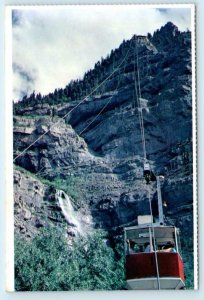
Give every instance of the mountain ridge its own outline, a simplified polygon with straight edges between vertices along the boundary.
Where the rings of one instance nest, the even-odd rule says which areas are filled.
[[[54,93],[50,93],[47,95],[41,95],[41,93],[37,93],[33,92],[30,96],[26,95],[18,102],[14,103],[14,107],[17,108],[23,104],[24,102],[26,106],[46,103],[46,98],[49,104],[54,104],[53,101],[49,101],[49,97],[53,100],[54,96],[56,103],[59,98],[63,101],[59,101],[59,105],[60,104],[71,101],[76,98],[75,93],[72,98],[70,94],[69,96],[70,91],[74,85],[77,86],[73,88],[73,93],[76,92],[75,90],[79,89],[78,84],[86,85],[87,82],[90,78],[90,86],[93,82],[93,76],[98,75],[98,68],[102,75],[108,71],[103,68],[109,68],[113,68],[118,60],[119,55],[123,55],[129,45],[136,35],[134,35],[131,39],[127,41],[123,40],[119,47],[114,50],[111,50],[110,54],[107,55],[106,58],[101,57],[101,61],[96,62],[94,68],[86,72],[85,73],[82,80],[71,80],[69,84],[63,89],[55,89]],[[173,23],[169,22],[159,30],[155,31],[152,36],[149,32],[147,35],[149,41],[149,45],[151,49],[157,51],[153,44],[154,43],[155,45],[163,50],[162,46],[166,41],[166,47],[173,46],[171,45],[173,32],[176,32],[176,36],[174,36],[175,42],[180,42],[188,36],[191,32],[180,32],[176,26]],[[162,41],[161,35],[166,37]],[[85,91],[88,95],[88,90],[86,87]],[[144,36],[138,36],[141,37],[146,37]],[[167,38],[169,35],[169,39]]]

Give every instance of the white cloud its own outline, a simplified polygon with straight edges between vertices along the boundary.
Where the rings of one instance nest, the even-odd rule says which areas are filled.
[[[181,8],[177,9],[160,10],[153,8],[139,8],[133,5],[98,6],[72,6],[53,8],[49,7],[41,9],[20,9],[14,18],[15,24],[13,28],[13,62],[18,67],[13,73],[13,82],[14,100],[18,99],[25,93],[30,93],[34,90],[43,94],[51,92],[56,88],[63,87],[72,79],[81,78],[85,71],[93,67],[96,62],[107,55],[113,49],[119,46],[123,39],[129,39],[135,34],[146,34],[155,30],[163,26],[166,22],[171,21],[182,30],[190,29],[190,9],[185,9]]]

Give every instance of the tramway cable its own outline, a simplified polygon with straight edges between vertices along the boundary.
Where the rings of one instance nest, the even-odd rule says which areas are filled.
[[[148,186],[148,196],[149,204],[151,219],[152,236],[153,240],[153,245],[155,260],[156,268],[157,280],[158,290],[160,290],[160,279],[159,272],[158,259],[156,249],[156,244],[155,233],[153,223],[153,217],[151,201],[150,190],[150,186]]]
[[[141,106],[139,100],[138,88],[137,84],[136,73],[136,41],[135,39],[134,52],[134,87],[136,102],[137,102],[138,114],[140,129],[142,138],[143,150],[144,156],[145,154],[145,150],[143,141],[142,128],[141,111]],[[133,100],[133,105],[135,105],[134,98]],[[134,110],[136,109],[134,106]]]
[[[144,128],[143,113],[141,103],[141,93],[140,78],[139,63],[138,54],[138,50],[137,41],[135,37],[135,48],[136,56],[137,70],[137,74],[138,90],[138,94],[137,92],[138,98],[138,108],[140,117],[141,127],[141,133],[143,146],[144,158],[144,162],[146,159],[146,148],[145,137]]]
[[[146,149],[145,136],[144,124],[143,117],[143,113],[141,103],[141,94],[140,77],[139,62],[138,55],[138,51],[137,38],[135,35],[135,41],[134,70],[134,78],[135,92],[137,101],[138,109],[139,122],[140,124],[141,138],[143,146],[144,166],[144,172],[146,171],[147,172],[148,171],[150,176],[150,170],[145,170],[145,165],[147,165],[148,164],[147,159]],[[150,192],[150,186],[148,185],[148,196],[150,213],[151,221],[152,236],[153,244],[153,248],[155,259],[156,268],[157,280],[158,288],[160,291],[160,287],[159,270],[158,261],[156,249],[156,243],[154,230],[153,223],[153,217],[151,201]],[[137,82],[136,79],[136,71],[135,64],[137,64]],[[146,181],[147,185],[148,184],[150,182]]]

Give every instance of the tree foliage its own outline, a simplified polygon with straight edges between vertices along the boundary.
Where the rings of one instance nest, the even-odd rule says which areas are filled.
[[[80,236],[74,240],[72,246],[68,245],[67,241],[62,230],[52,227],[47,229],[43,229],[40,234],[35,236],[32,240],[26,241],[16,235],[15,242],[15,288],[19,291],[45,291],[80,290],[113,290],[123,288],[124,282],[124,268],[123,257],[120,252],[122,250],[117,250],[117,256],[110,246],[108,246],[104,239],[104,232],[100,232],[89,234],[85,236]]]

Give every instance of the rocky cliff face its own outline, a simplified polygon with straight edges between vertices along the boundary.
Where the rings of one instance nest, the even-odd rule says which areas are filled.
[[[91,228],[104,228],[108,230],[116,230],[128,224],[136,224],[138,214],[149,214],[147,189],[143,177],[143,155],[138,110],[135,98],[135,46],[133,38],[129,43],[129,55],[118,71],[113,74],[100,89],[96,91],[74,110],[71,110],[80,102],[79,98],[69,103],[53,105],[54,114],[50,114],[51,107],[47,104],[19,107],[18,115],[14,116],[14,148],[15,156],[35,141],[33,145],[14,162],[18,167],[14,173],[16,230],[30,237],[40,227],[52,222],[64,227],[70,236],[77,235],[77,228],[76,223],[69,221],[63,210],[69,196],[73,209],[69,210],[70,215],[74,213],[76,220],[85,231]],[[151,36],[137,38],[138,59],[140,75],[141,101],[144,120],[145,136],[148,158],[155,173],[165,175],[165,179],[162,189],[163,197],[167,204],[165,211],[166,222],[179,227],[188,237],[192,237],[193,224],[192,167],[192,120],[191,57],[191,39],[190,32],[180,33],[173,24],[169,23]],[[59,201],[59,190],[63,190],[65,202],[63,208]],[[156,189],[156,185],[152,183],[150,192],[153,199]],[[66,118],[62,118],[70,111]]]

